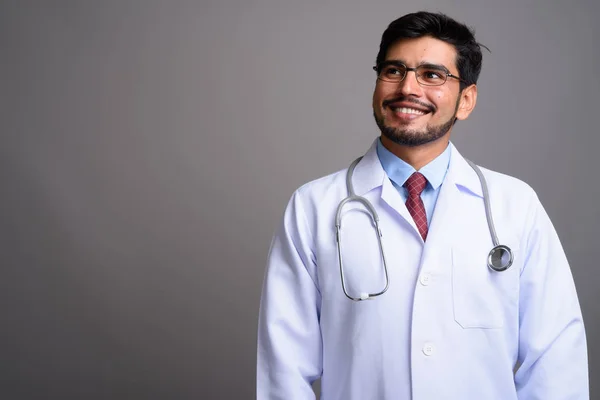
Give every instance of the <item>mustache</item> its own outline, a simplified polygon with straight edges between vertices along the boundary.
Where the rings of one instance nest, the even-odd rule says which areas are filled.
[[[382,101],[382,105],[384,108],[389,106],[391,104],[398,102],[402,102],[411,103],[422,107],[425,108],[431,112],[434,112],[436,109],[433,105],[422,102],[413,98],[408,97],[404,96],[400,96],[395,98]]]

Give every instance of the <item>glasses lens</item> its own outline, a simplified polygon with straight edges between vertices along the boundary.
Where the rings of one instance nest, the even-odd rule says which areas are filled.
[[[438,68],[434,66],[423,66],[418,67],[416,71],[418,81],[424,85],[435,86],[444,84],[447,78],[447,73],[444,69]]]
[[[400,82],[404,77],[406,73],[406,67],[398,65],[389,65],[382,67],[379,73],[379,79],[390,82]]]

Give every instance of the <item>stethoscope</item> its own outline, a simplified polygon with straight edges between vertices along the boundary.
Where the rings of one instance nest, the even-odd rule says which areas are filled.
[[[382,234],[379,224],[379,217],[373,205],[365,198],[355,194],[352,183],[352,178],[355,167],[363,157],[359,157],[352,163],[348,169],[346,177],[346,181],[348,196],[339,203],[336,213],[336,218],[335,222],[337,247],[342,287],[345,295],[351,300],[356,301],[361,301],[371,299],[381,295],[387,291],[389,287],[389,278],[387,265],[382,240]],[[351,202],[358,202],[365,206],[375,225],[375,229],[379,247],[385,275],[385,286],[381,291],[374,293],[361,293],[359,297],[354,297],[349,294],[345,284],[341,245],[341,232],[342,210],[345,204]],[[490,269],[499,272],[507,270],[513,264],[513,252],[508,246],[500,244],[496,233],[491,213],[488,188],[486,180],[478,166],[469,160],[466,160],[476,173],[479,179],[482,188],[485,211],[488,225],[494,246],[490,251],[487,258],[487,264]]]

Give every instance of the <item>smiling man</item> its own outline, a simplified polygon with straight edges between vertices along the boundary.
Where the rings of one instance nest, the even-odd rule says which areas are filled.
[[[311,384],[321,377],[322,399],[332,400],[465,399],[471,400],[588,399],[587,347],[583,322],[571,271],[557,235],[534,190],[520,180],[479,167],[464,158],[449,140],[455,121],[467,119],[477,103],[477,80],[481,69],[482,51],[470,28],[442,14],[420,12],[403,16],[390,24],[383,35],[374,69],[377,75],[373,99],[373,113],[381,134],[366,153],[347,169],[306,184],[293,194],[271,245],[261,301],[258,336],[257,399],[315,399]]]
[[[383,59],[378,59],[378,64],[374,68],[378,73],[378,79],[373,98],[373,107],[376,122],[382,133],[381,141],[384,147],[412,165],[417,170],[442,153],[447,146],[451,129],[456,119],[466,119],[475,106],[477,95],[477,88],[475,84],[469,85],[458,76],[456,61],[457,55],[453,45],[431,36],[423,36],[410,40],[396,41],[388,47]],[[404,79],[409,72],[416,74],[412,78]],[[387,37],[395,32],[388,31]],[[477,56],[481,59],[481,51]]]

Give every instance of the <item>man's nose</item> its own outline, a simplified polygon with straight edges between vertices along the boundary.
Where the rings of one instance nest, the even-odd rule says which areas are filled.
[[[422,93],[422,86],[418,83],[417,78],[416,71],[407,71],[405,76],[403,80],[398,83],[397,91],[405,96],[420,96]]]

